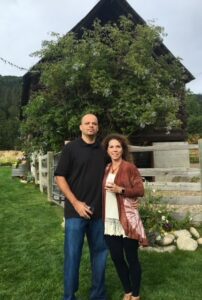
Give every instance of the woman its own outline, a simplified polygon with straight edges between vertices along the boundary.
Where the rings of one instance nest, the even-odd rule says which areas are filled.
[[[127,139],[123,136],[118,134],[111,134],[106,137],[103,142],[103,145],[108,154],[111,159],[111,163],[106,167],[105,174],[103,181],[103,214],[105,226],[105,238],[110,251],[111,257],[113,261],[125,293],[123,300],[140,300],[139,294],[141,278],[141,268],[138,256],[138,250],[139,244],[143,245],[147,245],[147,241],[143,226],[137,209],[138,205],[137,197],[143,196],[144,192],[144,189],[141,177],[136,167],[132,162],[129,152]]]

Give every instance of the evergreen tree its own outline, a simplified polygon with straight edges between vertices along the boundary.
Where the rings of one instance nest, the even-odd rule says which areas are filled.
[[[16,147],[17,140],[19,136],[19,115],[20,111],[21,89],[21,78],[13,76],[0,76],[0,150],[6,150],[15,149]]]
[[[187,96],[186,103],[188,119],[188,127],[187,129],[189,134],[192,135],[200,135],[202,138],[202,94],[190,94]]]

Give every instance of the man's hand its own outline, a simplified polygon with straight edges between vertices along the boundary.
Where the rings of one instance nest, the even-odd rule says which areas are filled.
[[[56,176],[56,181],[58,186],[63,193],[71,204],[72,204],[77,213],[82,217],[88,219],[90,219],[93,213],[91,210],[91,208],[83,202],[79,201],[71,190],[69,185],[64,176]]]
[[[91,208],[85,203],[80,201],[76,201],[74,205],[73,205],[78,214],[82,217],[86,219],[90,219],[93,213],[91,210]]]

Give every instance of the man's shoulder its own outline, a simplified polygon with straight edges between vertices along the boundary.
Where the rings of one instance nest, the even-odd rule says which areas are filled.
[[[80,140],[78,137],[77,139],[70,141],[66,142],[65,147],[64,145],[64,149],[70,149],[75,147],[80,144]]]
[[[94,149],[97,151],[102,152],[100,153],[105,153],[105,151],[101,145],[99,141],[96,140],[95,143],[91,144],[88,144],[84,141],[83,141],[81,137],[79,137],[72,141],[70,141],[65,145],[64,150],[69,151],[73,151],[77,149],[80,149],[78,150],[82,151],[82,149],[89,149],[89,150],[93,148]]]

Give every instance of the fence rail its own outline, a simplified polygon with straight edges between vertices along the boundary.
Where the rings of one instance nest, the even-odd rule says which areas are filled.
[[[171,204],[188,205],[194,204],[202,205],[202,139],[198,141],[198,145],[166,145],[140,146],[136,146],[130,145],[130,151],[133,152],[164,151],[183,150],[198,150],[199,156],[199,167],[195,168],[184,168],[180,167],[168,168],[141,168],[139,169],[141,176],[146,179],[146,187],[160,191],[174,191],[188,193],[183,197],[170,194],[169,197],[165,197],[166,201]],[[63,205],[64,201],[64,197],[57,187],[54,177],[54,170],[58,161],[60,153],[54,154],[53,152],[49,152],[45,155],[38,155],[34,164],[39,168],[32,173],[35,174],[35,182],[39,184],[40,190],[42,192],[47,191],[48,200]],[[180,182],[174,182],[170,180],[170,176],[176,178],[180,177]],[[158,181],[158,176],[162,176],[165,181]],[[151,182],[147,182],[147,177],[153,178]],[[189,193],[197,193],[197,195],[190,196]],[[194,181],[198,178],[197,182],[189,182]],[[202,220],[202,211],[201,213],[201,222]]]
[[[143,177],[150,176],[163,175],[165,176],[170,174],[174,176],[179,176],[194,177],[200,177],[200,169],[198,168],[143,168],[139,168],[139,170],[141,174]]]
[[[129,148],[131,152],[141,152],[156,151],[181,150],[192,150],[199,149],[199,145],[195,144],[191,144],[177,145],[171,145],[173,144],[169,145],[169,149],[168,150],[168,145],[162,145],[144,146],[136,146],[130,145]]]
[[[178,192],[185,191],[190,191],[190,192],[194,191],[199,192],[201,191],[201,187],[200,183],[181,182],[180,182],[147,182],[147,186],[156,190],[167,191],[180,191]]]

